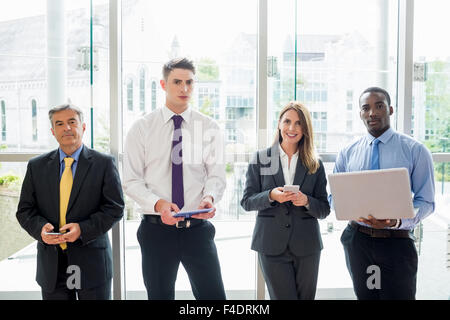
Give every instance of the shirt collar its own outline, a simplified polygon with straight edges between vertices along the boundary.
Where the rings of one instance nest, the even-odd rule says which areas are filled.
[[[278,144],[280,155],[281,158],[285,158],[288,157],[288,156],[283,149],[282,150],[281,144],[278,143]],[[293,157],[297,157],[299,153],[298,149],[296,152],[297,153],[294,153]]]
[[[172,111],[166,106],[165,105],[162,109],[162,114],[165,125],[174,115],[178,115]],[[188,123],[190,121],[192,112],[191,111],[190,107],[188,107],[183,113],[180,114],[178,114],[184,118],[182,119]]]
[[[68,155],[63,151],[59,148],[60,163],[61,162],[62,162],[65,157],[70,157],[74,159],[74,161],[78,161],[80,154],[83,148],[83,144],[70,156]]]
[[[377,139],[384,144],[385,144],[390,140],[394,133],[394,130],[390,127],[389,129],[385,131],[382,135],[377,138],[373,137],[370,133],[367,134],[366,139],[367,142],[370,146],[374,140]]]

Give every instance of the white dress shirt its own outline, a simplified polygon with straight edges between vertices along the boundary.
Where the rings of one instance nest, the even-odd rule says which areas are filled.
[[[299,155],[299,151],[292,155],[290,163],[289,162],[289,158],[288,156],[282,148],[280,144],[279,143],[280,160],[285,183],[285,185],[293,185],[294,181],[297,164]],[[270,203],[275,201],[270,198],[270,193],[269,195],[269,199]],[[308,204],[304,206],[304,207],[309,210],[309,204]]]
[[[175,114],[165,106],[144,116],[133,124],[126,137],[123,166],[123,191],[139,205],[138,211],[143,214],[158,214],[153,207],[160,198],[172,203],[172,163],[171,159],[174,124],[171,118]],[[183,121],[181,125],[184,198],[184,211],[197,209],[203,198],[207,196],[212,196],[215,204],[221,199],[226,185],[223,136],[218,124],[212,119],[196,111],[189,108],[181,114]]]
[[[289,162],[289,158],[282,148],[279,144],[280,158],[281,163],[285,184],[288,185],[292,185],[294,181],[295,174],[299,153],[298,149],[294,155],[293,153],[290,163]]]

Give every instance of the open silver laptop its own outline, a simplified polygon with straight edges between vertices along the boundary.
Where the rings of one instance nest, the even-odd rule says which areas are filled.
[[[357,220],[361,217],[366,218],[371,215],[377,219],[386,219],[413,218],[415,214],[413,207],[411,190],[408,172],[406,168],[395,168],[393,169],[387,169],[329,174],[328,178],[332,195],[335,212],[338,220]]]

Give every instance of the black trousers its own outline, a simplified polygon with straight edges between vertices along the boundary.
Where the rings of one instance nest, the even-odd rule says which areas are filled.
[[[182,263],[188,275],[194,296],[197,300],[222,300],[226,299],[216,247],[214,242],[215,228],[208,220],[189,228],[181,228],[160,224],[156,224],[144,219],[141,223],[137,233],[137,237],[140,244],[142,256],[142,266],[144,282],[149,299],[164,300],[173,300],[175,296],[175,283],[180,262]]]
[[[344,247],[347,267],[351,276],[356,296],[360,300],[414,300],[416,292],[416,282],[418,259],[416,248],[413,240],[406,238],[377,238],[371,237],[356,230],[349,225],[344,231],[341,237],[341,241]]]
[[[69,289],[67,285],[67,279],[71,275],[67,273],[68,264],[67,253],[63,251],[59,246],[58,249],[58,270],[57,281],[56,285],[55,290],[51,292],[47,292],[42,289],[42,296],[43,300],[111,300],[111,279],[101,286],[93,288],[87,289],[80,288],[80,290],[74,289]]]
[[[289,247],[285,252],[280,255],[274,256],[258,253],[258,257],[262,272],[267,285],[271,300],[314,300],[316,292],[318,276],[320,257],[321,252],[319,251],[313,254],[306,256],[296,256],[290,252]]]

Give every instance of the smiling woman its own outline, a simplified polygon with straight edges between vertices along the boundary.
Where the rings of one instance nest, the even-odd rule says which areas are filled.
[[[258,214],[252,240],[252,249],[258,252],[258,258],[271,299],[315,299],[322,242],[317,219],[323,219],[331,212],[327,199],[325,168],[315,153],[311,119],[308,109],[300,103],[294,101],[288,103],[280,112],[275,142],[270,148],[257,152],[248,167],[245,188],[241,204],[246,211],[258,210]],[[294,193],[283,189],[287,184],[299,187],[300,191]],[[270,170],[266,170],[268,165],[263,159],[270,159]]]

